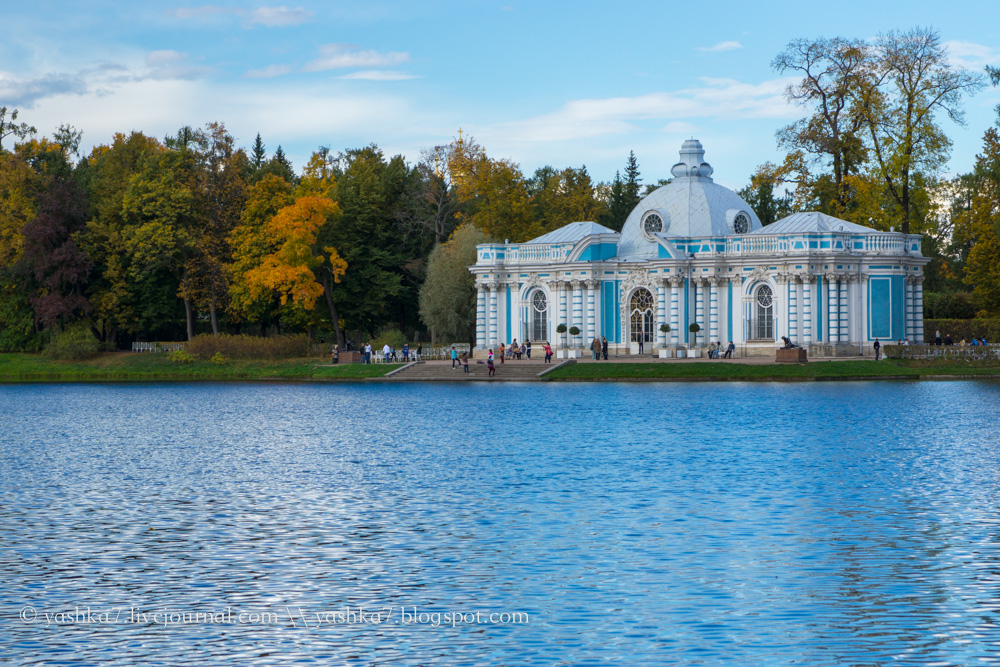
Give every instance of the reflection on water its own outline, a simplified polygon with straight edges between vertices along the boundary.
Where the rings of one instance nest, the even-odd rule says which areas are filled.
[[[23,664],[268,664],[297,661],[325,664],[701,664],[705,665],[1000,664],[1000,490],[1000,385],[987,382],[789,384],[402,385],[40,385],[0,386],[0,660]],[[527,613],[528,623],[447,623],[431,613]]]

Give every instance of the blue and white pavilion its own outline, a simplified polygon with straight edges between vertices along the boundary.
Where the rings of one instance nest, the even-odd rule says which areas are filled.
[[[876,340],[923,342],[922,269],[929,260],[920,253],[920,235],[878,231],[816,212],[796,213],[764,228],[752,208],[734,192],[714,182],[700,141],[688,140],[682,145],[679,162],[672,168],[673,180],[645,197],[628,217],[620,234],[593,222],[575,222],[523,244],[480,244],[477,263],[470,268],[477,282],[477,349],[483,350],[513,341],[551,342],[558,349],[588,348],[592,338],[604,336],[616,354],[636,353],[641,339],[647,354],[657,350],[700,349],[715,341],[733,341],[742,355],[772,355],[784,335],[816,356],[859,355]],[[559,323],[581,330],[578,336],[556,333]],[[698,333],[688,332],[692,322],[700,326]]]

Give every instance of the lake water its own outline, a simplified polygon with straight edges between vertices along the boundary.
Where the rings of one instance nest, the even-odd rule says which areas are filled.
[[[1000,665],[1000,383],[971,382],[580,384],[157,384],[0,386],[0,663],[32,665],[234,664],[821,665]]]

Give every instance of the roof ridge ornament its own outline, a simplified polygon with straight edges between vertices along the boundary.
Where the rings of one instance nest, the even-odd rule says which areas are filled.
[[[684,177],[703,178],[710,181],[714,170],[704,159],[705,152],[701,143],[697,139],[684,140],[679,153],[680,161],[672,167],[671,172],[674,177],[680,178]]]

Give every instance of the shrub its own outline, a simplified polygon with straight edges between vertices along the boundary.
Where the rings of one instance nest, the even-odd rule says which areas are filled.
[[[212,356],[211,360],[214,364],[219,365],[223,365],[228,363],[228,358],[224,356],[221,352],[217,352]]]
[[[665,324],[661,324],[659,330],[664,333],[667,333],[671,331],[671,328],[669,324],[663,323]]]
[[[90,358],[99,354],[101,349],[100,343],[93,335],[87,326],[78,324],[70,327],[55,335],[45,349],[45,355],[53,359],[78,360]]]
[[[574,326],[569,328],[569,332],[572,336],[576,336],[580,334],[581,330],[578,327]]]
[[[399,350],[408,342],[406,337],[402,332],[397,329],[388,329],[379,334],[374,340],[372,344],[374,349],[380,350],[387,344],[392,348]]]
[[[564,324],[558,324],[556,328],[556,332],[560,334],[563,334],[567,332],[567,326]]]
[[[933,343],[935,331],[940,331],[943,339],[948,333],[952,336],[954,343],[958,344],[963,338],[969,343],[974,338],[980,339],[985,336],[990,343],[1000,343],[1000,318],[978,318],[974,319],[930,319],[924,320],[924,341]]]
[[[187,351],[197,358],[212,359],[217,353],[228,359],[263,359],[300,358],[310,356],[309,343],[306,334],[274,336],[267,338],[243,335],[220,335],[203,334],[194,337],[187,345]]]
[[[696,323],[691,323],[688,328],[689,332],[694,333],[698,333],[701,329],[700,325]]]
[[[170,361],[177,363],[192,363],[197,359],[191,354],[184,350],[175,350],[169,354]]]

